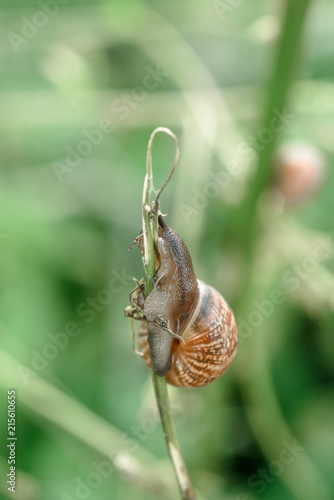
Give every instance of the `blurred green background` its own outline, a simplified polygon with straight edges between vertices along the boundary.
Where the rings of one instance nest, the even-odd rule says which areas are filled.
[[[309,200],[285,207],[268,185],[270,174],[258,186],[259,203],[243,213],[252,174],[263,151],[251,141],[261,133],[269,93],[284,16],[284,2],[267,1],[187,2],[55,0],[1,2],[1,42],[0,137],[2,158],[0,232],[1,276],[0,289],[1,485],[0,496],[12,498],[7,489],[7,390],[17,389],[17,500],[122,499],[178,499],[176,485],[155,411],[150,374],[131,348],[128,323],[123,315],[134,278],[142,275],[140,252],[126,250],[141,229],[140,211],[147,142],[154,127],[167,126],[179,137],[181,153],[179,168],[161,200],[167,222],[183,237],[191,253],[198,277],[216,287],[235,309],[241,339],[235,361],[224,377],[205,388],[194,390],[170,389],[174,418],[185,459],[199,499],[329,500],[334,497],[334,402],[333,281],[334,145],[333,29],[334,0],[312,2],[303,30],[301,51],[292,65],[293,77],[286,96],[292,118],[269,143],[268,154],[292,140],[315,146],[326,165],[326,180]],[[174,152],[171,140],[160,135],[154,145],[153,164],[156,188],[161,185],[170,168]],[[209,185],[224,172],[228,178],[225,186]],[[241,144],[253,149],[240,155]],[[269,173],[273,167],[272,159],[265,165]],[[252,237],[242,237],[251,226]]]

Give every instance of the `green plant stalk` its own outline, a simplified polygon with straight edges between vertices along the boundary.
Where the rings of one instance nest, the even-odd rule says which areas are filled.
[[[91,449],[100,454],[110,461],[115,471],[122,476],[126,482],[132,483],[133,488],[145,492],[150,498],[154,498],[158,491],[163,490],[163,500],[175,500],[176,489],[171,484],[168,463],[151,453],[141,444],[137,441],[136,450],[132,451],[131,444],[124,440],[124,432],[115,427],[78,401],[61,390],[56,385],[62,385],[54,376],[54,386],[39,375],[32,372],[30,368],[11,356],[0,347],[0,397],[4,398],[9,387],[15,388],[20,402],[20,412],[28,415],[40,425],[42,420],[49,423],[46,427],[47,432],[54,432],[58,427]],[[73,444],[75,452],[82,453],[82,446],[77,447]],[[2,336],[4,333],[3,326],[0,322]],[[8,332],[9,336],[14,337],[13,332]],[[29,350],[25,354],[28,359]]]
[[[274,109],[283,110],[287,100],[287,94],[294,72],[307,13],[312,0],[287,0],[281,35],[278,42],[277,53],[271,80],[269,84],[267,105],[262,126],[269,129]],[[242,208],[242,215],[237,222],[236,234],[242,234],[242,247],[245,253],[246,266],[248,270],[243,289],[243,293],[236,306],[236,314],[246,318],[251,310],[251,305],[254,298],[254,286],[251,281],[250,276],[254,262],[255,247],[261,232],[258,215],[256,211],[258,201],[261,195],[268,185],[272,174],[272,159],[278,137],[275,133],[273,140],[263,148],[259,155],[258,168],[251,181],[246,200]],[[270,371],[266,364],[268,352],[264,352],[262,345],[255,345],[257,338],[254,334],[253,343],[253,351],[262,353],[262,357],[257,362],[260,366],[262,362],[267,371],[257,368],[257,377],[253,377],[246,384],[243,377],[244,365],[236,372],[240,379],[243,396],[247,404],[248,418],[261,447],[268,460],[272,460],[273,456],[274,444],[270,441],[271,435],[254,417],[254,406],[265,403],[271,417],[271,421],[275,421],[275,428],[278,439],[289,439],[294,436],[285,420],[273,394],[272,382],[270,378]],[[295,498],[299,500],[313,498],[319,482],[321,486],[321,492],[318,496],[325,499],[329,498],[328,489],[318,472],[316,467],[306,452],[303,458],[305,468],[308,472],[302,482],[290,477],[289,473],[282,475],[282,480]]]
[[[143,260],[144,272],[145,294],[145,299],[153,288],[153,279],[155,274],[154,243],[152,233],[151,219],[150,202],[150,187],[152,183],[152,177],[147,174],[145,178],[144,186],[143,205],[143,219],[142,223],[143,227],[144,247],[144,253]],[[152,224],[157,224],[157,214],[152,214],[153,219]]]
[[[287,100],[287,92],[294,74],[297,58],[306,17],[311,0],[287,0],[281,34],[279,39],[273,71],[268,90],[268,98],[263,121],[263,129],[271,130],[271,125],[275,110],[283,113]],[[251,180],[246,199],[241,210],[241,214],[237,223],[237,233],[242,235],[241,247],[245,249],[246,265],[250,264],[253,255],[254,245],[259,235],[259,221],[256,212],[258,200],[270,181],[272,174],[272,159],[276,146],[279,134],[275,133],[272,140],[260,150],[257,170]]]
[[[164,435],[170,457],[176,476],[182,500],[195,500],[195,495],[184,461],[178,441],[172,417],[171,412],[167,389],[167,385],[165,376],[160,376],[155,373],[153,365],[152,373],[154,390]],[[152,133],[149,143],[147,157],[147,172],[144,183],[142,213],[142,217],[144,244],[144,255],[143,259],[144,271],[145,297],[153,290],[153,279],[155,275],[155,266],[154,249],[157,244],[158,232],[158,207],[154,204],[153,211],[150,198],[153,191],[153,179],[151,161],[151,151],[154,138],[157,132],[165,132],[172,136],[176,142],[175,136],[167,129],[159,128]],[[173,169],[162,189],[159,191],[158,196],[160,195],[174,171],[178,160],[178,147],[177,149]]]

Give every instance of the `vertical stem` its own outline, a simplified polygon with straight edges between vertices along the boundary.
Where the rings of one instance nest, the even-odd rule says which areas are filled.
[[[300,43],[307,11],[310,4],[310,0],[288,0],[287,2],[280,40],[278,47],[275,65],[269,86],[268,93],[267,109],[265,113],[263,127],[272,130],[272,121],[275,116],[275,110],[283,114],[286,101],[286,95],[294,73],[299,50]],[[249,206],[254,206],[260,194],[267,184],[271,174],[271,157],[276,145],[278,135],[276,132],[273,139],[264,147],[260,153],[257,175],[255,175],[249,191],[248,202]]]
[[[152,171],[151,164],[147,161],[147,171],[144,182],[142,209],[142,220],[144,244],[144,254],[143,259],[145,291],[145,298],[153,290],[153,280],[155,273],[154,246],[154,241],[152,235],[151,218],[150,195],[153,188],[152,183]],[[153,224],[157,222],[154,219]]]
[[[149,141],[147,155],[147,172],[144,183],[143,197],[142,216],[144,239],[144,255],[143,259],[144,265],[145,298],[153,290],[153,279],[155,275],[155,266],[154,249],[157,244],[158,234],[158,200],[174,172],[179,158],[179,151],[176,136],[168,129],[160,127],[153,131]],[[167,389],[166,379],[156,374],[153,367],[153,382],[155,394],[164,434],[169,454],[176,476],[182,500],[195,500],[195,496],[180,448],[171,414],[171,412]],[[154,137],[159,132],[163,132],[172,137],[176,146],[176,153],[172,169],[166,181],[162,187],[158,192],[152,208],[150,196],[153,190],[152,157],[152,149]]]
[[[287,98],[287,92],[294,73],[307,12],[312,0],[286,0],[286,4],[284,18],[272,75],[268,90],[268,98],[264,117],[262,130],[272,130],[273,119],[277,124],[277,117],[285,114]],[[259,153],[258,168],[251,180],[246,200],[242,207],[240,217],[237,223],[237,232],[242,235],[241,247],[245,249],[248,266],[251,260],[254,243],[258,236],[258,219],[256,215],[256,206],[261,194],[266,187],[272,174],[272,158],[280,132],[274,132],[273,137],[268,144],[264,145]],[[280,127],[288,125],[290,110],[287,110],[287,122],[279,122]]]
[[[278,43],[277,54],[271,79],[268,90],[268,99],[262,128],[270,130],[274,111],[277,110],[283,114],[285,105],[287,101],[287,94],[294,72],[307,13],[312,0],[286,0],[286,6],[281,35]],[[250,311],[254,297],[254,288],[250,279],[250,273],[254,259],[254,248],[260,233],[259,222],[256,210],[258,200],[269,182],[272,172],[272,158],[276,145],[277,133],[273,138],[259,153],[258,168],[250,183],[248,194],[239,219],[236,223],[236,234],[241,234],[241,247],[244,251],[248,270],[242,294],[237,306],[237,315],[247,317]],[[276,435],[280,439],[293,435],[282,416],[274,398],[269,390],[273,390],[268,379],[269,375],[263,372],[261,364],[264,358],[257,360],[257,370],[258,376],[251,379],[245,385],[243,377],[240,377],[242,393],[249,413],[249,421],[253,427],[259,443],[268,460],[272,459],[272,453],[275,448],[274,444],[270,440],[272,436],[257,420],[254,416],[254,405],[265,402],[275,424]],[[317,471],[309,459],[304,457],[308,473],[301,484],[288,474],[282,474],[282,480],[295,498],[301,499],[312,498],[312,492],[317,489]],[[268,394],[263,394],[264,388],[256,385],[261,374],[263,384]],[[327,498],[326,485],[324,485],[325,495],[322,488],[318,497]],[[254,334],[253,348],[258,352],[257,347],[254,343],[256,339]],[[244,370],[244,366],[236,373],[241,375]]]
[[[178,441],[174,425],[172,418],[165,377],[161,377],[153,372],[153,383],[164,435],[168,449],[169,454],[176,476],[182,500],[196,500],[195,494],[188,473],[182,454]]]

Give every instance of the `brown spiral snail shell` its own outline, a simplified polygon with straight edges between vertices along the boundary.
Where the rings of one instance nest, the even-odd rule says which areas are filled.
[[[227,369],[235,356],[237,347],[237,328],[232,310],[217,290],[196,278],[188,249],[176,232],[165,224],[163,218],[159,215],[158,240],[155,251],[156,265],[156,272],[154,288],[145,300],[141,292],[135,300],[143,315],[139,322],[138,337],[139,349],[146,364],[160,375],[165,375],[168,383],[181,387],[197,387],[206,385],[221,376]],[[137,243],[143,253],[142,241],[139,236]]]

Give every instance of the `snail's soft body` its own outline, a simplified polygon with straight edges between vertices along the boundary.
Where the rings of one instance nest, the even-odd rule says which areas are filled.
[[[166,375],[167,382],[181,387],[196,387],[205,385],[216,379],[226,371],[235,356],[237,345],[237,328],[232,310],[217,290],[201,281],[196,279],[190,255],[183,241],[174,230],[168,227],[160,215],[159,220],[157,249],[155,249],[157,270],[153,289],[144,302],[143,310],[146,318],[139,321],[139,347],[148,366],[153,368],[159,375]],[[183,341],[172,336],[171,332],[182,338]]]

